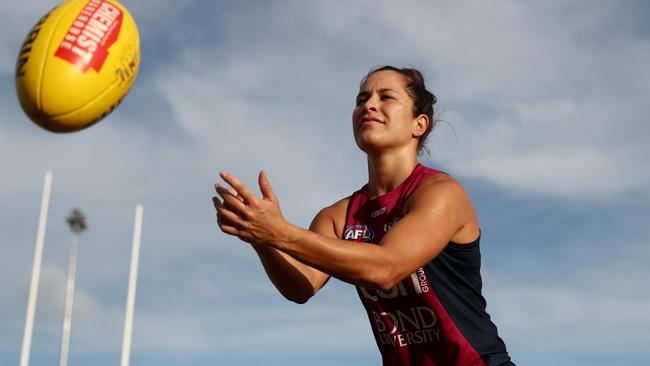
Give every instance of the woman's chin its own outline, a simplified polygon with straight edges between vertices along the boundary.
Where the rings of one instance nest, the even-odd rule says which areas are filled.
[[[356,140],[358,148],[363,151],[367,154],[374,154],[383,150],[386,147],[381,142],[375,139],[358,139]]]

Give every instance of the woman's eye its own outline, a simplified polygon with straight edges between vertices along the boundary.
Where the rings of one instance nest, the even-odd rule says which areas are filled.
[[[389,95],[383,95],[381,98],[382,100],[395,99],[395,98]]]

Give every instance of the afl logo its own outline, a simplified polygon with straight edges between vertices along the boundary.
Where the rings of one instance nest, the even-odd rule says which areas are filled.
[[[374,234],[371,229],[364,225],[356,225],[352,226],[345,227],[344,235],[344,239],[349,240],[361,242],[361,241],[366,242],[371,242],[374,236]]]

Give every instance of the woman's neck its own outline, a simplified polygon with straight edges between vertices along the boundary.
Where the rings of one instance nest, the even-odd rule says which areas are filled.
[[[369,192],[372,197],[377,197],[393,190],[408,178],[418,163],[416,154],[409,150],[394,152],[379,155],[368,155],[367,159],[368,167],[368,186]]]

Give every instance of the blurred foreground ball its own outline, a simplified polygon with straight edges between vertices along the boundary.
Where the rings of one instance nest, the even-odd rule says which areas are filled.
[[[15,75],[17,94],[24,111],[36,124],[51,132],[75,132],[98,122],[112,111],[126,95],[135,79],[139,68],[139,36],[134,20],[125,7],[113,0],[71,0],[62,3],[41,18],[26,37],[18,56]]]

